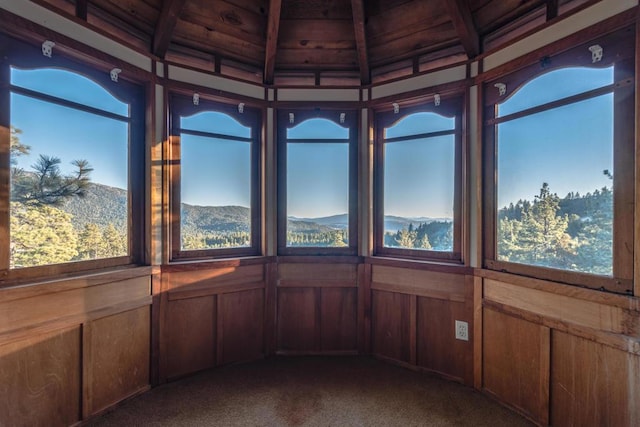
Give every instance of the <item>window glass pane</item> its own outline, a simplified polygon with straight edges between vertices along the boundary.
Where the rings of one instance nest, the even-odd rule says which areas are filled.
[[[129,127],[127,123],[19,95],[11,94],[11,123],[12,133],[11,156],[11,211],[10,215],[11,267],[17,268],[128,255],[128,161]],[[76,89],[82,91],[84,86]]]
[[[247,247],[251,246],[251,143],[195,136],[183,134],[181,138],[181,250],[190,250]]]
[[[251,138],[251,128],[243,125],[230,116],[220,112],[207,111],[186,117],[181,117],[181,129],[194,130],[219,134],[236,137]]]
[[[453,224],[455,165],[455,135],[420,139],[384,144],[384,247],[445,251],[453,251]]]
[[[518,90],[503,103],[498,105],[498,118],[536,106],[609,85],[614,83],[614,67],[596,68],[573,67],[551,71],[538,77],[527,83]]]
[[[290,129],[287,130],[287,139],[349,139],[349,129],[341,126],[330,120],[316,118],[318,119],[310,119],[303,122]]]
[[[409,115],[403,118],[393,125],[385,129],[385,138],[392,138],[427,133],[451,130],[455,130],[455,117],[450,118],[441,115],[429,112],[422,112]]]
[[[349,202],[349,143],[287,143],[287,246],[341,247],[348,246]]]
[[[11,84],[17,86],[78,103],[128,117],[129,113],[129,105],[117,99],[104,88],[90,79],[79,74],[57,69],[47,69],[23,70],[11,67]]]
[[[608,94],[497,125],[498,156],[497,166],[498,180],[498,226],[497,247],[499,260],[606,275],[612,275],[613,191],[613,94]]]

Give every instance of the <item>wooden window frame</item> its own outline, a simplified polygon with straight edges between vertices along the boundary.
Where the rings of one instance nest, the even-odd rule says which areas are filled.
[[[590,41],[579,44],[563,41],[556,42],[551,48],[557,53],[548,55],[549,47],[538,58],[520,68],[485,82],[483,86],[484,98],[483,102],[484,210],[483,214],[484,230],[484,268],[618,293],[632,293],[634,268],[634,197],[635,189],[634,166],[635,80],[635,28],[631,26],[607,34],[593,35]],[[614,172],[613,277],[497,260],[497,208],[496,131],[498,124],[512,119],[530,115],[595,97],[610,92],[614,97]],[[498,103],[502,102],[526,83],[539,76],[553,70],[571,66],[604,68],[614,65],[614,83],[606,87],[535,106],[503,117],[496,117]],[[593,63],[589,47],[595,44],[601,45],[605,53],[602,61]],[[499,96],[495,83],[505,83],[507,90],[504,96]]]
[[[433,96],[427,100],[413,101],[407,106],[402,106],[398,114],[394,113],[392,109],[380,109],[375,111],[374,125],[375,131],[374,166],[374,256],[381,256],[462,264],[463,260],[463,175],[463,163],[464,107],[465,103],[464,96],[458,93],[446,96],[442,96],[440,105],[436,106],[433,101]],[[384,137],[384,130],[388,127],[409,115],[423,112],[429,112],[456,119],[453,131],[441,132],[431,132],[425,135],[413,135],[406,138],[423,136],[432,137],[442,134],[455,136],[454,174],[453,239],[453,251],[441,251],[385,247],[384,241],[384,145],[391,142],[387,142]]]
[[[207,93],[200,93],[199,105],[194,105],[193,99],[177,92],[171,92],[169,96],[169,175],[170,249],[170,261],[193,260],[238,257],[258,256],[261,252],[261,220],[262,216],[261,205],[261,178],[262,110],[250,106],[244,106],[242,114],[238,110],[238,103],[230,104],[223,101],[207,99]],[[251,128],[251,228],[251,245],[246,247],[181,250],[181,223],[180,206],[181,202],[180,155],[180,118],[202,112],[217,112],[225,114],[233,118],[244,126]],[[215,137],[215,135],[209,132],[202,132],[202,136]]]
[[[101,269],[144,264],[145,232],[145,140],[146,86],[127,80],[126,76],[120,78],[117,84],[112,82],[108,71],[93,63],[85,62],[75,57],[66,56],[64,52],[58,51],[50,58],[43,56],[41,46],[36,44],[32,40],[26,41],[0,32],[0,164],[0,243],[0,287],[7,286],[25,281],[93,272]],[[128,243],[129,253],[125,256],[54,264],[13,269],[9,269],[10,213],[9,207],[11,182],[10,169],[10,100],[12,92],[18,93],[56,105],[100,115],[107,118],[115,118],[116,114],[100,113],[101,110],[38,92],[15,88],[10,84],[10,69],[12,65],[27,69],[50,68],[58,68],[87,77],[119,100],[129,104],[130,112],[128,121],[129,127],[128,156]]]
[[[297,108],[295,109],[280,109],[277,113],[277,179],[278,209],[277,216],[278,226],[277,231],[278,255],[357,255],[358,245],[358,143],[360,116],[359,111],[352,108],[323,108],[305,109]],[[349,218],[349,245],[345,247],[292,247],[287,245],[287,130],[309,119],[320,118],[329,120],[341,126],[349,128],[349,190],[348,214]],[[295,118],[295,124],[289,123],[289,113],[293,113]],[[340,113],[347,113],[342,124],[340,120]]]

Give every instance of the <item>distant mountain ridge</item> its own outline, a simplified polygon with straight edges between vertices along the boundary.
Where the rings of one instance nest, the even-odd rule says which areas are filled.
[[[96,183],[91,183],[88,188],[85,197],[72,197],[60,208],[74,216],[74,225],[81,230],[86,223],[94,223],[102,227],[112,223],[118,228],[124,228],[127,220],[127,190]],[[250,208],[239,206],[202,206],[183,203],[181,209],[183,231],[187,233],[205,230],[213,232],[249,231],[251,214]],[[315,232],[322,233],[334,230],[344,230],[348,228],[348,214],[338,214],[329,216],[313,218],[307,218],[289,217],[289,231],[309,233]],[[395,232],[404,228],[408,228],[411,223],[415,227],[420,224],[438,221],[450,222],[451,218],[406,217],[393,216],[385,216],[385,231]]]

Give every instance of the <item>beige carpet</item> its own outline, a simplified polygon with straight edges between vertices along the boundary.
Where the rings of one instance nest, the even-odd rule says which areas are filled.
[[[88,422],[88,426],[425,426],[532,426],[529,422],[468,387],[390,365],[370,358],[360,357],[317,357],[291,358],[277,357],[261,361],[224,367],[202,373],[158,387],[143,395],[124,403],[114,410]]]

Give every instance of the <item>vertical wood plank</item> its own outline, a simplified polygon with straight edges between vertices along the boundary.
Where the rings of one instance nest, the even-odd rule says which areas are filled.
[[[417,365],[441,373],[465,383],[469,383],[473,364],[472,353],[472,341],[455,340],[455,320],[469,321],[469,316],[463,303],[446,301],[430,298],[418,298],[417,341]]]
[[[260,289],[223,294],[218,296],[218,335],[217,339],[218,345],[218,364],[223,364],[242,361],[252,360],[262,357],[264,346],[263,342],[264,336],[263,324],[264,318],[264,291]]]
[[[418,297],[414,295],[409,295],[409,314],[408,325],[409,331],[408,335],[409,351],[410,356],[409,361],[412,365],[416,365],[417,361],[417,310],[417,303]]]
[[[410,295],[380,291],[374,291],[372,294],[372,352],[374,354],[409,363],[411,359],[410,328]]]
[[[85,325],[83,348],[85,354],[89,353],[92,357],[83,359],[83,370],[86,374],[82,381],[86,382],[87,401],[85,405],[86,415],[92,415],[144,389],[149,386],[150,336],[150,307],[143,307],[96,320]]]
[[[321,325],[320,329],[321,333],[321,351],[355,351],[357,348],[357,289],[353,288],[325,288],[321,290],[321,306],[320,313]]]
[[[473,355],[474,365],[473,369],[474,381],[474,388],[479,389],[483,388],[482,379],[483,358],[482,343],[483,337],[482,333],[483,329],[483,313],[482,309],[483,289],[483,280],[479,277],[474,277],[473,281]]]
[[[81,413],[80,361],[81,333],[78,327],[50,333],[0,346],[0,420],[0,426],[32,426],[73,425],[79,421]]]
[[[173,378],[215,366],[215,332],[214,327],[216,314],[215,309],[215,296],[172,301],[169,303],[166,324],[167,332],[165,336],[166,342],[165,346],[167,363],[165,377]]]
[[[371,350],[370,342],[371,338],[371,264],[360,264],[358,267],[358,280],[357,284],[358,288],[358,349],[361,354],[369,354]]]
[[[554,331],[553,336],[551,395],[551,424],[556,425],[571,425],[632,426],[631,420],[638,418],[638,401],[631,399],[632,393],[638,393],[633,389],[638,383],[638,379],[632,376],[638,372],[633,368],[638,365],[638,356],[561,332]]]
[[[543,424],[548,423],[548,390],[548,374],[541,374],[548,362],[543,359],[550,359],[549,344],[542,344],[549,339],[549,328],[509,316],[490,309],[485,309],[483,323],[484,331],[483,350],[484,348],[483,360],[484,388],[509,405],[519,409],[536,421]]]
[[[315,290],[312,288],[278,288],[278,292],[277,299],[278,303],[277,338],[279,351],[314,351],[316,347],[316,305]]]
[[[277,263],[270,263],[265,266],[265,301],[264,332],[265,353],[267,356],[274,354],[277,348],[276,319],[277,321],[276,300],[277,267],[278,269]]]

